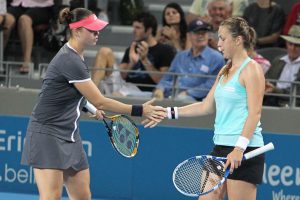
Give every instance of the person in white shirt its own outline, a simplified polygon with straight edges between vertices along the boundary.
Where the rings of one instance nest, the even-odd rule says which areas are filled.
[[[266,74],[266,79],[276,79],[279,81],[276,83],[266,82],[266,87],[265,92],[266,94],[270,93],[287,94],[294,92],[294,88],[292,87],[291,82],[296,81],[300,81],[300,70],[299,72],[300,66],[300,25],[294,25],[289,29],[288,35],[284,35],[280,36],[286,41],[287,55],[282,56],[284,57],[277,58],[272,62],[272,66]],[[286,97],[282,97],[270,96],[266,95],[264,99],[264,105],[275,106],[284,106],[288,104],[290,99]],[[296,87],[297,95],[300,91],[300,86]],[[298,97],[296,104],[299,106],[300,102]]]

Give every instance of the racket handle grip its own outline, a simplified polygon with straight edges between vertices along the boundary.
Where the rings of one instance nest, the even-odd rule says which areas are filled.
[[[90,113],[95,115],[97,110],[97,108],[89,102],[87,100],[86,103],[84,106],[87,110],[89,113],[90,111]]]
[[[272,142],[270,143],[268,143],[268,144],[254,150],[249,152],[244,155],[244,160],[247,160],[256,156],[262,154],[266,152],[274,149],[274,146]]]

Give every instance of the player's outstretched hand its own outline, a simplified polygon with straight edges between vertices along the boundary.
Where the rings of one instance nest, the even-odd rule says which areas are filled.
[[[141,122],[144,126],[146,128],[151,128],[155,127],[158,123],[162,121],[161,119],[159,120],[154,121],[147,118],[148,119],[146,119]]]
[[[167,116],[167,109],[160,106],[153,106],[152,104],[154,103],[155,99],[155,98],[152,99],[143,104],[143,116],[147,117],[148,120],[153,121],[157,123],[158,123]]]

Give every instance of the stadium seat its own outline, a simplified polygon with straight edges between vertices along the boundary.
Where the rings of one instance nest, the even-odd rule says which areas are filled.
[[[276,58],[276,57],[285,55],[287,52],[285,48],[273,47],[268,47],[266,48],[259,49],[258,48],[257,53],[261,55],[265,58],[271,62]]]

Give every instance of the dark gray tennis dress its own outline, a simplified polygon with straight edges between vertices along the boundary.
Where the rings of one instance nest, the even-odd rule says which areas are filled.
[[[67,169],[72,168],[77,171],[83,170],[88,168],[87,158],[83,148],[81,139],[79,133],[79,121],[81,105],[84,98],[73,84],[77,82],[83,82],[91,80],[88,68],[79,55],[66,43],[59,51],[49,64],[39,97],[31,116],[27,129],[25,146],[22,155],[22,164],[29,165],[36,168],[57,169]]]

